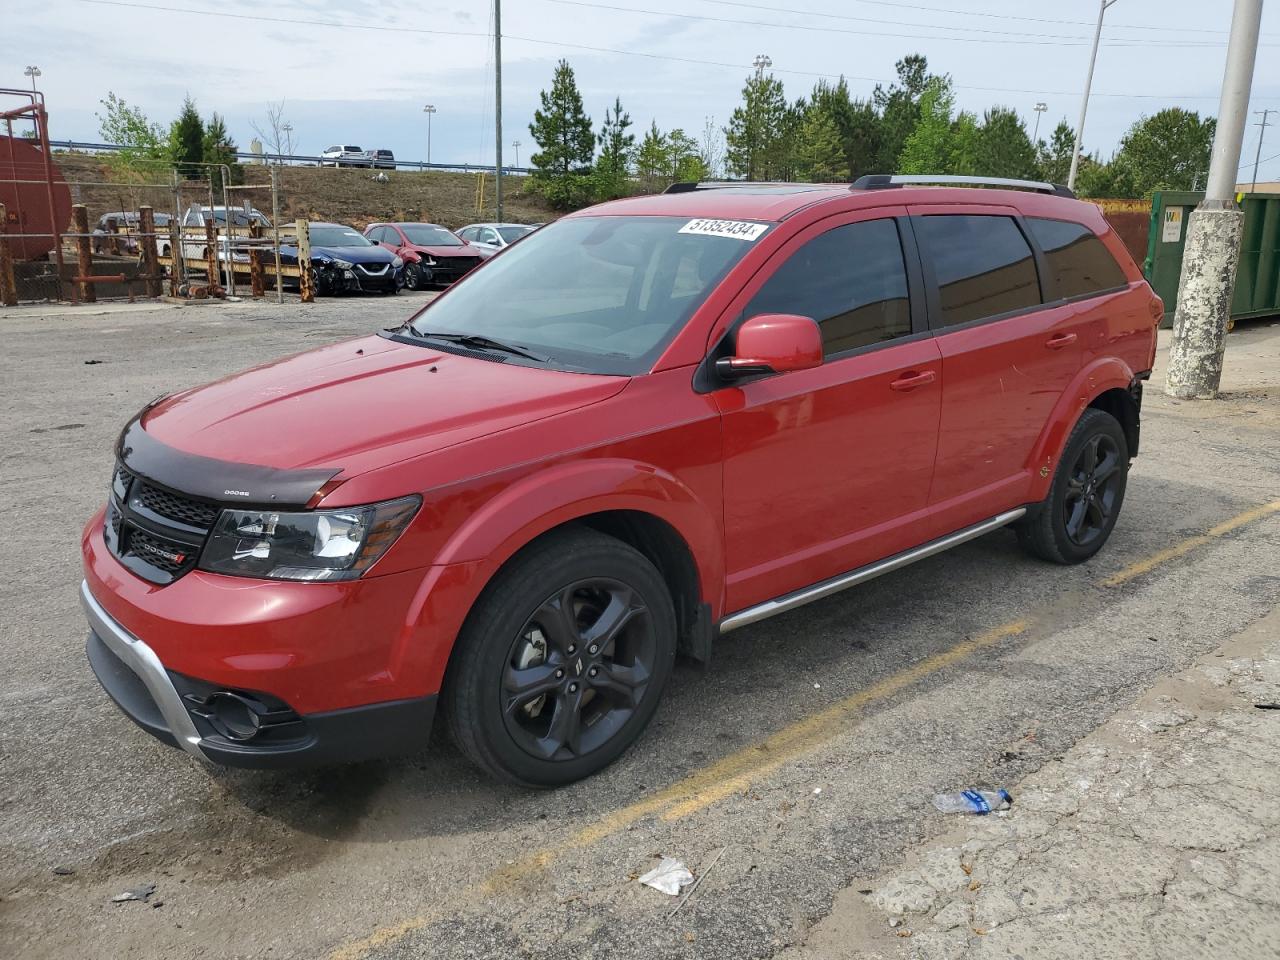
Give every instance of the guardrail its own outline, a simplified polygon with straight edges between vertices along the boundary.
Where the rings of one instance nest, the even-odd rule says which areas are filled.
[[[250,151],[237,151],[234,156],[239,160],[243,160],[317,166],[321,165],[323,158],[319,156],[278,154],[274,153],[257,153]],[[395,160],[395,169],[424,170],[434,170],[470,172],[493,171],[493,165],[473,164],[459,164]],[[118,145],[66,140],[49,140],[51,148],[96,152],[115,152],[126,148]],[[530,174],[533,168],[503,165],[503,174]],[[386,169],[373,167],[372,162],[368,164],[343,164],[349,168],[358,169]]]

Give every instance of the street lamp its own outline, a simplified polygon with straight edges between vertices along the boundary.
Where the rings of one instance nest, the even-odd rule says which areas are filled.
[[[758,77],[762,75],[764,70],[772,67],[772,60],[768,55],[760,54],[753,59],[753,65],[756,70]]]
[[[1098,17],[1081,105],[1079,120],[1076,130],[1067,188],[1074,188],[1079,162],[1080,150],[1091,86],[1097,55],[1104,16],[1107,8],[1116,2],[1116,0],[1100,0]]]
[[[31,78],[32,89],[33,93],[37,93],[36,84],[36,78],[42,75],[42,72],[38,66],[30,65],[25,68],[24,75]]]
[[[1044,102],[1037,102],[1033,108],[1037,115],[1035,125],[1035,131],[1033,137],[1033,144],[1038,144],[1038,131],[1042,114],[1047,110],[1047,104]]]
[[[522,144],[521,140],[515,140],[512,144],[515,151],[515,166],[519,167],[519,149]]]
[[[432,117],[438,109],[433,105],[429,104],[424,106],[423,112],[427,114],[428,120],[428,133],[427,156],[427,160],[428,166],[431,162],[431,138]]]

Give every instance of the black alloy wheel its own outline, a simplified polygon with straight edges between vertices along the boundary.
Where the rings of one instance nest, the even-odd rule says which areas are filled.
[[[640,736],[656,709],[672,669],[676,647],[676,617],[667,584],[652,562],[628,543],[586,527],[568,527],[543,536],[517,554],[494,576],[472,609],[452,651],[441,696],[441,711],[460,749],[476,765],[498,779],[527,786],[548,787],[570,783],[597,772],[618,757]]]
[[[1109,521],[1116,507],[1122,479],[1119,448],[1113,438],[1100,432],[1085,442],[1070,471],[1063,500],[1065,531],[1072,542],[1081,547],[1088,547],[1108,529]]]
[[[586,756],[610,740],[634,714],[655,671],[656,644],[647,606],[635,590],[614,579],[596,578],[573,582],[546,599],[534,612],[514,640],[502,680],[503,719],[512,738],[529,754],[546,761]]]
[[[1082,562],[1097,553],[1108,539],[1118,519],[1124,498],[1130,461],[1126,436],[1120,423],[1106,411],[1089,407],[1081,415],[1066,443],[1046,499],[1032,506],[1015,528],[1022,545],[1038,557],[1055,563],[1070,564]]]

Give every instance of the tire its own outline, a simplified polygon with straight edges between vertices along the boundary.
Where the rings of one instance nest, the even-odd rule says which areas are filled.
[[[411,291],[416,291],[424,287],[422,269],[419,263],[415,262],[404,265],[404,284],[405,288]]]
[[[456,743],[469,760],[497,779],[532,787],[555,787],[587,777],[611,763],[639,737],[654,713],[672,669],[676,647],[676,622],[670,594],[659,572],[648,559],[624,542],[583,527],[554,532],[521,552],[490,583],[473,608],[459,636],[444,685],[441,706]],[[608,639],[593,645],[593,630]]]
[[[1113,530],[1123,504],[1130,461],[1126,437],[1121,424],[1109,414],[1096,408],[1088,408],[1082,414],[1069,437],[1054,475],[1048,497],[1034,508],[1016,528],[1019,540],[1028,551],[1044,560],[1060,564],[1076,564],[1089,559],[1101,549]]]

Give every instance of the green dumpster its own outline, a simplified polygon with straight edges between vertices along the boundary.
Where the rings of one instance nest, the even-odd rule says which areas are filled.
[[[1232,320],[1280,314],[1280,194],[1245,194],[1236,196],[1245,214],[1241,253],[1231,311]],[[1153,196],[1147,253],[1143,266],[1144,274],[1165,305],[1164,326],[1171,326],[1176,306],[1188,217],[1205,195],[1200,192],[1156,191]]]

